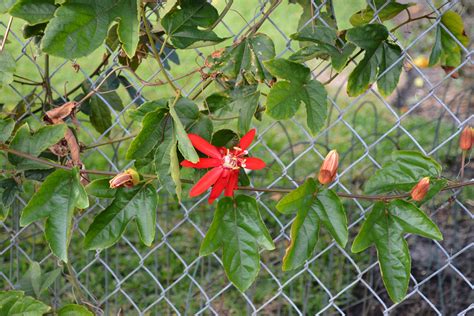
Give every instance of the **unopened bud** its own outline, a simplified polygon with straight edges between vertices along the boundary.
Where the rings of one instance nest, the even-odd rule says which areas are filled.
[[[336,150],[331,150],[327,155],[325,159],[324,160],[319,172],[318,179],[321,184],[327,184],[333,181],[336,176],[339,160],[339,156]]]
[[[136,171],[132,169],[128,169],[128,170],[118,174],[109,181],[110,188],[114,189],[120,187],[125,187],[129,188],[134,186],[138,184],[139,182],[139,175]]]
[[[465,151],[467,151],[471,149],[473,141],[474,133],[474,129],[468,126],[464,128],[464,129],[461,133],[460,138],[460,142],[459,144],[461,149]]]
[[[422,201],[425,197],[429,189],[430,184],[430,180],[429,177],[424,177],[426,178],[423,178],[415,185],[411,191],[411,196],[414,201]]]

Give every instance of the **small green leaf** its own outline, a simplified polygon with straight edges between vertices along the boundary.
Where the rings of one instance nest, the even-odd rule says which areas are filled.
[[[71,171],[58,169],[47,177],[38,191],[33,196],[22,212],[19,225],[24,226],[31,224],[32,222],[46,218],[45,233],[46,239],[53,253],[59,258],[67,263],[67,250],[71,235],[72,219],[75,208],[88,208],[88,202],[87,195],[81,184],[78,170],[74,169]]]
[[[26,123],[18,129],[10,144],[10,148],[20,152],[29,154],[36,157],[40,155],[44,151],[51,146],[55,144],[63,138],[67,126],[63,124],[44,126],[40,128],[31,136],[29,127]],[[17,169],[21,170],[32,169],[39,169],[50,168],[50,167],[9,153],[8,158],[11,163],[15,165]]]
[[[158,145],[155,152],[154,157],[154,163],[155,171],[160,182],[167,190],[172,195],[176,194],[180,198],[177,191],[180,191],[180,181],[177,183],[175,183],[173,176],[174,171],[175,173],[176,165],[178,170],[177,179],[179,179],[179,163],[176,152],[177,150],[177,143],[173,128],[172,126],[163,130],[163,142]]]
[[[348,239],[347,217],[343,206],[337,194],[331,190],[324,189],[318,192],[318,188],[316,182],[310,177],[304,184],[288,194],[276,206],[279,211],[284,213],[297,212],[296,218],[291,227],[290,236],[291,240],[283,259],[283,270],[286,271],[295,269],[303,265],[306,260],[310,258],[314,250],[318,240],[319,231],[321,224],[325,227],[341,247],[345,247]]]
[[[253,118],[259,103],[260,93],[259,91],[256,91],[256,86],[244,86],[241,88],[237,88],[232,91],[231,96],[232,100],[229,106],[233,112],[238,112],[239,116],[237,124],[237,129],[240,134],[244,134],[250,130],[251,124],[252,118]]]
[[[4,119],[0,119],[0,143],[3,143],[7,141],[11,135],[13,131],[15,126],[15,122],[13,119],[9,118],[2,118]]]
[[[314,135],[324,126],[327,115],[327,93],[323,85],[315,80],[310,80],[310,72],[309,68],[297,63],[282,59],[276,59],[264,62],[270,72],[275,75],[288,80],[289,81],[280,81],[274,84],[267,97],[266,103],[267,113],[272,117],[276,119],[287,119],[294,116],[302,102],[306,104],[307,122],[308,126]]]
[[[258,33],[244,39],[236,45],[228,46],[222,54],[222,56],[213,60],[212,72],[220,72],[228,79],[235,80],[235,85],[239,86],[245,82],[245,74],[251,74],[257,77],[259,81],[270,80],[272,77],[266,69],[263,62],[271,59],[275,57],[275,47],[271,38],[264,34]]]
[[[105,210],[95,217],[86,234],[84,241],[84,245],[86,249],[105,249],[115,244],[120,238],[131,220],[135,219],[141,240],[145,245],[150,246],[154,240],[157,203],[157,195],[152,185],[141,184],[132,188],[118,188],[113,201]]]
[[[384,43],[382,47],[382,57],[379,63],[379,73],[381,74],[385,72],[377,81],[377,85],[378,89],[383,96],[387,97],[394,91],[398,84],[403,65],[401,58],[402,54],[401,48],[397,45],[392,44],[388,43]],[[384,71],[390,68],[387,72]]]
[[[9,84],[13,82],[13,74],[15,73],[16,69],[16,62],[11,53],[6,50],[4,50],[0,52],[0,88],[4,85],[5,85]]]
[[[417,5],[414,3],[409,3],[403,4],[396,2],[390,2],[384,5],[382,9],[378,11],[377,16],[382,22],[389,20],[395,17],[400,13],[411,6]],[[350,23],[354,26],[358,26],[369,23],[373,20],[374,16],[374,12],[372,7],[368,6],[364,9],[352,15],[350,19]]]
[[[226,39],[220,38],[212,31],[204,29],[211,27],[217,20],[219,15],[216,9],[209,3],[205,0],[182,0],[173,7],[161,20],[161,24],[175,47],[182,49],[187,48],[192,48],[216,44]]]
[[[33,261],[28,269],[21,279],[15,287],[24,291],[26,295],[34,296],[38,298],[48,289],[61,273],[61,269],[59,268],[48,272],[43,274],[40,267],[39,262]]]
[[[173,120],[173,124],[176,137],[177,138],[179,151],[180,151],[184,158],[194,163],[198,162],[199,157],[190,140],[188,136],[181,120],[176,111],[174,106],[170,106],[170,114]]]
[[[75,304],[69,304],[64,306],[58,310],[58,316],[93,316],[95,315],[84,306],[79,305]]]
[[[100,198],[114,198],[117,191],[118,190],[110,188],[110,183],[109,185],[110,178],[100,178],[102,179],[98,179],[94,180],[88,184],[85,188],[87,194]]]
[[[391,160],[385,164],[370,177],[365,184],[365,192],[369,194],[377,194],[388,193],[396,190],[406,192],[410,191],[423,177],[439,177],[441,170],[441,166],[434,160],[415,151],[397,151],[392,154]]]
[[[352,245],[352,252],[357,253],[362,251],[374,244],[376,248],[383,280],[388,293],[391,299],[395,302],[399,302],[404,299],[408,288],[411,266],[411,260],[407,244],[403,236],[406,233],[411,233],[438,240],[442,240],[442,236],[436,225],[419,209],[414,205],[408,202],[401,200],[395,200],[387,204],[381,202],[377,202],[365,221],[362,226]]]
[[[456,38],[463,46],[467,47],[469,43],[469,37],[466,35],[463,22],[461,16],[455,12],[450,10],[445,12],[441,18],[441,24],[438,24],[436,29],[435,42],[430,57],[429,66],[433,66],[439,62],[441,62],[441,66],[456,67],[461,63],[461,57],[462,51],[461,46],[457,43]],[[450,34],[440,25],[442,24],[449,30]]]
[[[135,53],[139,38],[139,30],[138,1],[134,0],[103,0],[99,1],[89,0],[69,0],[60,6],[46,28],[42,43],[43,51],[52,55],[70,59],[87,56],[100,46],[105,41],[110,24],[117,20],[119,25],[118,30],[118,34],[123,46],[123,48],[129,57],[133,57]]]
[[[356,96],[366,91],[379,75],[380,77],[377,82],[379,89],[382,95],[387,96],[391,94],[396,87],[398,83],[402,68],[401,50],[399,46],[387,42],[388,34],[388,30],[384,25],[378,24],[366,24],[368,25],[359,26],[348,30],[346,36],[347,40],[355,44],[366,51],[363,58],[354,69],[349,76],[347,88],[347,92],[349,96]],[[393,64],[400,59],[394,67]]]
[[[215,251],[222,246],[223,250],[223,260],[224,268],[229,279],[240,291],[245,291],[254,281],[260,269],[260,265],[259,246],[267,250],[275,249],[272,239],[261,218],[255,198],[247,196],[241,195],[234,198],[226,197],[219,201],[211,226],[201,246],[200,255],[207,255]]]
[[[309,41],[317,43],[321,43],[335,45],[337,37],[337,31],[333,28],[325,26],[314,26],[310,25],[305,27],[299,32],[291,35],[290,38],[300,41]]]
[[[303,184],[283,197],[277,204],[276,207],[278,211],[284,214],[294,213],[301,209],[309,209],[313,203],[316,197],[318,186],[313,178],[308,178]]]
[[[126,155],[127,159],[137,159],[142,158],[146,156],[152,151],[155,146],[163,140],[163,126],[168,118],[165,116],[166,114],[165,110],[159,109],[145,115],[142,122],[142,127],[138,135],[134,138],[129,147]]]
[[[112,115],[110,110],[108,106],[99,96],[93,95],[90,100],[90,121],[92,125],[98,132],[102,134],[106,132],[112,125]]]
[[[0,315],[5,316],[40,316],[45,314],[50,311],[51,308],[40,301],[36,300],[29,296],[24,296],[24,292],[20,291],[0,291]]]
[[[10,9],[9,13],[14,17],[20,18],[26,21],[31,25],[34,25],[42,23],[47,22],[52,18],[57,7],[54,0],[20,0]]]

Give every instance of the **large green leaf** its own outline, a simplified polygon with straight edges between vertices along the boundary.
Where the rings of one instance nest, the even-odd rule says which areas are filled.
[[[442,66],[457,67],[461,62],[461,57],[462,51],[461,46],[457,43],[456,39],[463,45],[467,47],[469,43],[469,37],[466,35],[463,22],[461,16],[457,13],[453,11],[446,11],[441,18],[441,22],[436,29],[435,42],[430,56],[429,65],[432,66],[440,62]],[[448,29],[450,33],[445,30],[441,24]]]
[[[411,266],[411,260],[407,244],[403,236],[406,233],[411,233],[437,240],[442,240],[442,234],[434,223],[419,209],[415,205],[403,200],[394,200],[388,204],[381,202],[377,202],[365,221],[362,226],[352,245],[352,251],[356,253],[363,251],[373,244],[376,247],[382,276],[385,286],[390,297],[394,302],[400,302],[405,297],[409,282]]]
[[[31,224],[32,222],[46,218],[45,231],[46,239],[53,253],[63,261],[67,262],[67,249],[71,237],[72,219],[75,208],[87,208],[89,204],[87,194],[81,184],[78,169],[70,170],[72,171],[59,169],[48,176],[43,183],[38,191],[33,196],[22,212],[19,225],[24,226]]]
[[[107,178],[100,178],[102,179],[98,179],[94,180],[88,184],[85,188],[87,194],[100,198],[114,198],[117,191],[118,190],[110,188],[109,180],[111,179]]]
[[[64,306],[58,310],[58,316],[93,316],[95,315],[84,306],[79,305],[75,304],[69,304]]]
[[[44,126],[39,129],[31,136],[29,127],[26,123],[18,129],[10,144],[10,148],[37,157],[44,151],[51,146],[55,144],[63,138],[67,126],[63,124]],[[15,165],[17,169],[23,170],[30,169],[39,169],[50,168],[43,164],[18,156],[9,153],[8,158],[11,163]]]
[[[200,251],[200,255],[207,255],[215,251],[221,247],[223,248],[223,263],[225,271],[229,279],[239,290],[244,291],[253,283],[260,269],[260,265],[259,246],[267,250],[274,250],[274,245],[271,237],[261,218],[258,208],[256,200],[249,196],[240,195],[234,198],[226,197],[220,200],[216,209],[213,221],[202,243]]]
[[[266,102],[267,113],[272,117],[276,119],[287,119],[293,117],[302,102],[305,104],[306,108],[308,126],[314,135],[324,126],[327,115],[327,93],[324,87],[320,82],[310,79],[310,70],[306,67],[297,63],[282,59],[276,59],[265,62],[268,70],[274,75],[287,80],[281,81],[274,84],[268,95]]]
[[[138,0],[103,0],[99,1],[89,0],[69,0],[64,3],[56,10],[54,18],[50,20],[46,28],[42,44],[43,51],[56,56],[72,59],[88,55],[100,46],[106,38],[108,29],[111,23],[118,20],[118,34],[124,50],[129,57],[133,57],[137,48],[139,37],[139,23]]]
[[[42,274],[41,268],[38,262],[33,261],[30,266],[26,272],[15,287],[16,289],[20,289],[25,292],[26,295],[30,295],[40,299],[42,293],[46,291],[54,282],[61,273],[62,268],[58,268],[48,272]]]
[[[13,82],[13,74],[15,73],[16,69],[16,62],[11,53],[6,50],[4,50],[0,52],[0,88],[4,85],[5,85],[9,84]]]
[[[11,135],[13,131],[15,126],[15,122],[13,119],[9,118],[0,118],[0,143],[3,143],[7,141]]]
[[[86,234],[84,241],[85,248],[90,249],[105,249],[115,244],[121,237],[130,221],[134,219],[136,222],[140,238],[144,245],[150,246],[154,240],[155,234],[155,229],[157,202],[157,195],[153,186],[149,184],[141,184],[131,188],[118,188],[113,201],[105,210],[95,217]]]
[[[138,159],[147,156],[160,141],[163,141],[163,128],[164,120],[170,120],[166,117],[166,113],[164,109],[159,109],[145,115],[142,122],[142,127],[138,135],[134,138],[129,147],[126,155],[127,159]]]
[[[47,22],[52,18],[57,7],[54,0],[19,0],[9,11],[10,15],[27,21],[30,25],[34,25],[42,23]]]
[[[50,311],[51,308],[43,303],[29,296],[25,296],[23,291],[0,291],[0,315],[5,316],[40,316],[45,314]]]
[[[390,95],[397,86],[403,65],[401,60],[394,64],[402,56],[400,47],[395,44],[388,43],[388,30],[384,25],[378,24],[366,24],[368,25],[359,26],[348,30],[346,36],[347,40],[353,43],[365,51],[364,57],[353,70],[349,76],[347,88],[347,92],[349,96],[356,96],[366,91],[373,82],[379,77],[377,82],[378,88],[382,95],[386,96]]]
[[[370,177],[365,184],[365,192],[369,194],[375,194],[388,193],[396,190],[401,191],[408,192],[424,177],[439,177],[441,170],[441,166],[434,160],[415,151],[397,151],[392,153],[391,160],[385,164]]]
[[[161,19],[161,24],[175,47],[183,49],[186,48],[191,48],[216,44],[224,40],[224,38],[220,38],[211,30],[204,29],[211,27],[218,18],[218,12],[212,5],[205,0],[181,0]]]
[[[382,9],[378,11],[377,16],[381,21],[389,20],[393,18],[403,11],[411,6],[416,5],[416,3],[408,3],[404,4],[393,1],[386,4],[382,4],[384,5]],[[368,6],[364,9],[354,14],[350,17],[350,23],[354,26],[358,26],[369,23],[373,20],[374,16],[374,12],[372,6]]]
[[[283,259],[283,271],[295,269],[303,265],[306,260],[310,258],[315,248],[318,238],[320,225],[323,225],[334,238],[341,247],[345,247],[348,239],[347,217],[343,206],[338,196],[334,191],[325,189],[320,191],[314,179],[309,178],[304,184],[291,192],[282,199],[277,205],[277,210],[283,213],[297,213],[295,220],[292,224],[290,234],[291,240]]]
[[[213,58],[213,65],[210,71],[221,73],[226,79],[235,80],[235,85],[240,85],[244,84],[246,80],[251,80],[254,78],[261,82],[272,79],[272,77],[265,67],[263,62],[275,57],[275,47],[271,38],[264,34],[258,33],[244,39],[236,45],[227,46],[221,57]]]

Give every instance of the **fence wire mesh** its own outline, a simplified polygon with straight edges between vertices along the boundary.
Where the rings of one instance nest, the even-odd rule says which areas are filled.
[[[406,299],[396,305],[391,302],[383,286],[374,249],[361,254],[351,253],[349,244],[344,250],[323,233],[312,258],[301,268],[291,272],[281,272],[281,259],[289,239],[292,217],[276,213],[274,205],[280,196],[255,193],[265,222],[274,238],[278,250],[261,253],[261,270],[255,284],[245,293],[240,292],[225,278],[219,253],[208,257],[200,257],[197,251],[214,213],[205,198],[183,200],[179,205],[159,187],[160,204],[157,213],[157,238],[150,248],[142,246],[133,229],[128,230],[118,244],[107,250],[96,252],[83,250],[82,241],[92,217],[107,207],[107,201],[98,199],[74,220],[75,231],[70,244],[70,269],[76,276],[83,294],[73,290],[68,278],[58,278],[50,290],[53,305],[59,306],[81,295],[99,315],[229,315],[233,314],[318,315],[433,315],[467,315],[474,312],[474,281],[473,200],[457,191],[441,193],[426,209],[444,234],[444,240],[439,242],[407,235],[412,258],[411,281]],[[474,87],[472,49],[462,45],[463,61],[454,71],[463,74],[456,81],[439,69],[418,67],[414,60],[419,55],[428,55],[433,43],[434,33],[444,11],[455,10],[462,15],[467,25],[467,34],[472,33],[474,6],[468,1],[419,1],[416,8],[420,14],[433,11],[436,19],[408,24],[389,36],[402,47],[405,66],[399,87],[391,97],[385,99],[373,88],[356,98],[348,98],[344,92],[348,74],[347,69],[328,86],[330,114],[326,127],[314,138],[300,119],[275,122],[264,119],[258,126],[258,138],[251,151],[268,163],[266,172],[252,175],[252,185],[269,188],[276,187],[294,188],[308,175],[315,173],[328,149],[337,148],[341,155],[341,167],[334,186],[341,192],[359,193],[364,180],[379,167],[389,153],[397,149],[416,149],[442,162],[446,176],[459,177],[458,135],[464,126],[474,123],[472,107]],[[0,224],[0,289],[14,288],[31,261],[38,261],[45,270],[59,265],[44,241],[42,224],[38,222],[26,227],[19,226],[19,214],[27,202],[18,194],[11,216]],[[234,1],[232,8],[216,28],[221,35],[237,39],[264,17],[260,32],[273,34],[278,56],[286,56],[300,47],[287,35],[295,32],[301,9],[298,5],[284,1]],[[120,67],[120,52],[108,49],[108,62],[97,72],[92,72],[102,57],[68,61],[51,59],[48,66],[39,55],[32,40],[25,40],[14,28],[9,41],[21,48],[15,58],[29,69],[50,77],[54,99],[65,102],[64,90],[85,79],[94,87],[111,71]],[[126,71],[120,71],[122,109],[112,103],[106,92],[96,94],[111,109],[113,125],[102,134],[97,133],[86,120],[79,120],[82,137],[94,146],[113,137],[132,135],[140,126],[128,118],[127,111],[143,102],[167,94],[166,88],[144,85],[161,77],[160,70],[149,57],[137,72],[143,81]],[[166,50],[163,59],[168,65],[167,72],[186,96],[200,94],[203,81],[199,72],[185,76],[191,65],[201,65],[213,48],[182,51]],[[132,162],[121,159],[128,144],[124,142],[86,150],[83,160],[86,165],[94,164],[103,170],[120,171],[132,166]],[[29,110],[45,96],[42,90],[32,91],[25,86],[13,84],[8,87],[7,97],[24,107],[24,115],[41,122],[41,115]],[[361,200],[345,200],[349,220],[350,236],[354,237],[371,204]],[[314,77],[323,82],[332,75],[328,61],[307,62]],[[314,21],[326,23],[319,11],[327,4],[323,0],[303,26]],[[473,179],[474,174],[469,165],[463,177]],[[212,1],[221,11],[228,1]],[[381,21],[375,8],[374,22]],[[401,23],[406,17],[402,15],[394,20]],[[164,4],[157,1],[156,12]],[[80,66],[78,73],[73,71],[76,64]]]

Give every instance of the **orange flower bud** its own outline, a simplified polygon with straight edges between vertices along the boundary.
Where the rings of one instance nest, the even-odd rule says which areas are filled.
[[[336,150],[331,150],[327,155],[324,160],[319,172],[318,179],[321,184],[327,184],[333,181],[336,176],[339,160],[339,156]]]
[[[118,174],[109,181],[110,188],[114,189],[120,187],[125,187],[129,188],[134,186],[138,184],[139,182],[139,175],[136,171],[132,169],[128,169],[128,170]]]
[[[467,151],[471,149],[473,141],[474,135],[474,129],[468,126],[466,127],[465,127],[460,136],[460,142],[459,144],[461,149],[465,151]]]
[[[430,183],[430,181],[429,177],[424,177],[415,185],[411,191],[411,196],[414,201],[422,201],[425,197],[429,189]]]

